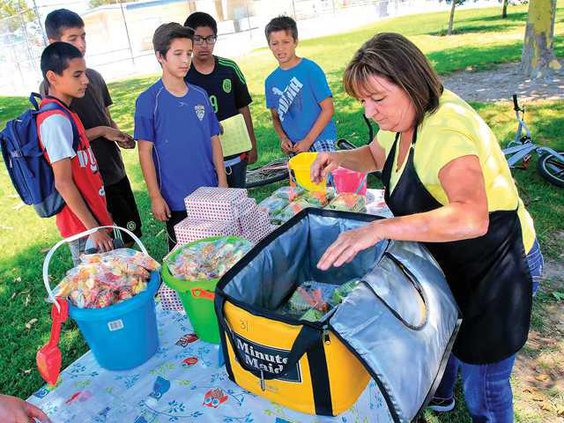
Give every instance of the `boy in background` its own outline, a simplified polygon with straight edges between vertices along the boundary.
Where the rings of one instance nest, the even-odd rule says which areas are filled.
[[[227,179],[229,187],[238,188],[244,188],[245,186],[247,164],[254,164],[257,159],[257,147],[249,105],[252,101],[245,79],[240,69],[234,61],[213,55],[214,46],[217,40],[217,23],[213,17],[203,12],[194,12],[186,19],[184,26],[194,29],[193,52],[193,60],[185,81],[203,88],[207,92],[219,122],[242,113],[253,149],[245,153],[224,157]]]
[[[177,243],[173,227],[187,216],[183,199],[201,186],[213,186],[227,187],[222,149],[218,135],[220,131],[218,122],[206,92],[201,88],[185,82],[185,77],[189,70],[192,56],[192,45],[193,31],[176,23],[169,23],[159,26],[153,35],[153,44],[156,56],[162,68],[162,77],[139,96],[136,102],[134,138],[138,141],[138,147],[140,163],[151,201],[152,212],[157,220],[165,222],[169,239],[169,250]]]
[[[281,149],[287,154],[294,154],[310,151],[334,151],[336,138],[336,127],[332,118],[334,113],[332,94],[323,71],[316,63],[306,58],[301,58],[297,56],[295,51],[298,44],[298,32],[296,23],[291,17],[281,16],[270,20],[265,29],[265,34],[270,48],[279,65],[266,79],[265,84],[266,106],[270,109],[274,128],[280,140]]]
[[[39,141],[44,149],[46,159],[52,166],[55,182],[55,187],[65,202],[65,206],[56,216],[56,223],[62,237],[68,237],[95,227],[114,224],[107,210],[103,183],[85,130],[77,114],[69,110],[72,101],[85,95],[88,83],[85,62],[81,53],[76,47],[64,42],[55,42],[44,49],[41,58],[41,70],[48,87],[48,96],[42,100],[42,105],[54,102],[66,110],[68,114],[59,109],[40,113],[37,117]],[[107,251],[112,249],[112,240],[105,230],[100,230],[89,236],[98,251]],[[69,244],[74,263],[78,263],[80,253],[84,251],[86,240],[80,239]],[[73,125],[76,127],[79,136],[77,151],[73,146],[74,142]]]
[[[112,101],[106,84],[102,76],[93,69],[87,68],[86,73],[89,83],[84,96],[73,101],[72,108],[78,115],[86,129],[86,133],[99,166],[100,173],[104,183],[108,210],[117,225],[128,229],[140,237],[141,233],[141,221],[135,200],[118,145],[123,148],[134,148],[135,144],[131,136],[121,131],[111,117],[109,110]],[[84,27],[84,22],[78,14],[66,9],[59,9],[48,13],[45,22],[45,29],[50,43],[61,41],[72,44],[84,55],[86,51],[86,35]],[[124,240],[127,245],[133,244],[133,240],[127,235],[123,234]],[[40,90],[43,95],[45,90]]]

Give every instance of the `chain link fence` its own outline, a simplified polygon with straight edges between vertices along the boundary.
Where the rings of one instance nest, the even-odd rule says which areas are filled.
[[[215,49],[217,54],[232,57],[239,56],[266,44],[263,31],[265,25],[271,18],[282,14],[292,16],[298,21],[301,39],[346,31],[383,18],[405,14],[447,9],[448,5],[438,0],[145,0],[120,3],[114,0],[94,8],[89,7],[88,0],[73,0],[60,4],[53,0],[43,0],[48,4],[42,4],[40,0],[32,0],[33,7],[19,10],[15,15],[0,19],[0,95],[23,95],[37,89],[42,78],[40,71],[40,54],[48,43],[43,26],[45,17],[50,11],[60,8],[67,8],[80,14],[84,20],[87,34],[87,64],[101,72],[107,81],[158,72],[158,65],[153,56],[151,39],[154,31],[160,24],[173,21],[183,23],[189,13],[197,10],[206,12],[217,18],[220,41]],[[490,5],[497,4],[497,0],[480,0]],[[100,4],[106,0],[95,0]]]

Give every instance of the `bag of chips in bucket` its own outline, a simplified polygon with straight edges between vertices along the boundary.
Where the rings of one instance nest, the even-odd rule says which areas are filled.
[[[59,374],[61,362],[58,341],[61,325],[69,315],[77,324],[99,365],[107,370],[128,370],[144,363],[158,350],[158,339],[154,296],[160,284],[159,264],[150,257],[141,241],[127,229],[111,226],[105,226],[92,229],[60,241],[48,252],[43,264],[43,279],[49,301],[53,303],[52,315],[54,325],[50,342],[38,351],[37,362],[42,377],[50,383],[55,383]],[[79,270],[73,269],[69,271],[64,283],[54,290],[60,294],[56,297],[50,286],[49,266],[54,254],[61,245],[87,236],[101,229],[111,229],[125,231],[137,244],[142,252],[128,249],[89,256],[85,255]],[[129,262],[120,260],[128,256]],[[108,267],[108,263],[113,263],[116,267]]]

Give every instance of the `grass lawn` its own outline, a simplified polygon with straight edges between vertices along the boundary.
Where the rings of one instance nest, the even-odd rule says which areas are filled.
[[[441,36],[447,26],[448,13],[424,14],[384,20],[349,33],[304,41],[298,48],[299,55],[311,58],[320,64],[326,72],[335,97],[336,117],[339,135],[359,144],[366,142],[367,131],[362,118],[360,103],[345,96],[340,81],[344,67],[356,49],[376,31],[397,31],[409,37],[428,55],[441,75],[461,69],[486,69],[500,63],[520,60],[527,6],[510,7],[508,19],[499,19],[500,8],[456,11],[456,35],[448,37]],[[0,166],[0,252],[0,317],[4,323],[0,328],[0,360],[2,367],[0,386],[3,393],[27,397],[42,385],[35,363],[35,353],[48,339],[50,326],[49,307],[44,301],[45,295],[41,274],[44,253],[59,239],[54,220],[39,219],[30,208],[23,206],[12,188],[4,166]],[[533,169],[514,172],[521,195],[534,219],[543,251],[549,258],[560,259],[564,249],[563,224],[561,218],[564,214],[562,191],[546,183]],[[238,60],[248,82],[254,101],[251,106],[259,145],[260,163],[280,156],[277,140],[264,105],[264,79],[276,65],[268,49],[260,49]],[[528,105],[527,120],[537,142],[564,150],[564,102],[538,101]],[[152,255],[159,260],[166,251],[163,225],[152,218],[148,199],[135,152],[123,151],[124,157],[143,220],[144,242]],[[122,129],[132,132],[135,98],[157,78],[153,76],[134,78],[110,84],[110,90],[115,104],[111,109],[114,118]],[[555,389],[542,392],[545,408],[516,391],[516,421],[552,421],[557,419],[557,409],[563,410],[563,393]],[[511,139],[515,126],[511,103],[476,104],[472,104],[490,125],[502,142]],[[551,295],[558,289],[547,281],[536,303],[532,328],[543,333],[549,330],[543,318],[550,307],[562,305],[557,295]],[[62,335],[63,367],[68,365],[87,350],[76,326],[67,323]],[[27,107],[27,98],[0,98],[0,127]],[[54,256],[50,273],[54,284],[71,265],[67,249]],[[438,417],[427,411],[426,418],[432,422],[461,422],[470,420],[459,394],[460,404],[454,413]],[[558,56],[564,56],[564,7],[559,7],[556,22],[554,46]],[[251,194],[261,200],[272,188],[251,190]]]

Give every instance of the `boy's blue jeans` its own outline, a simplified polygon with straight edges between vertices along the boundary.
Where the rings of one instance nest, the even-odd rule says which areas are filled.
[[[474,423],[506,423],[513,422],[513,397],[510,382],[510,378],[516,355],[514,355],[495,363],[479,365],[464,363],[451,354],[441,382],[434,396],[435,399],[450,400],[454,395],[454,388],[458,371],[461,370],[462,385],[466,403]],[[527,257],[527,259],[533,282],[533,296],[537,292],[544,262],[537,239]]]

